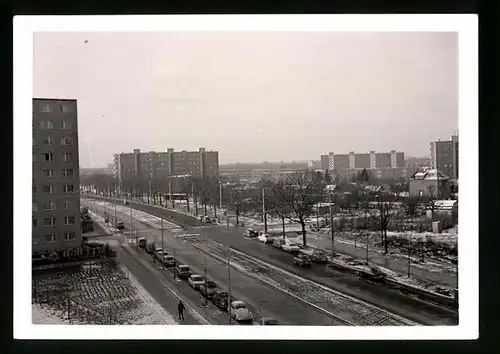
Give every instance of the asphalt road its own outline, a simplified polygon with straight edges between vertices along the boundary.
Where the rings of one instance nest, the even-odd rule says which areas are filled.
[[[282,325],[343,325],[343,323],[299,300],[294,298],[287,294],[252,277],[231,269],[231,290],[232,296],[247,303],[256,320],[262,316],[276,318]],[[128,247],[129,256],[124,263],[139,280],[146,290],[151,291],[153,297],[161,299],[160,293],[163,288],[157,278],[170,283],[175,289],[181,295],[208,320],[215,324],[228,324],[228,314],[210,304],[208,309],[203,307],[205,301],[202,295],[188,285],[186,281],[173,281],[173,274],[171,270],[162,268],[158,263],[153,263],[151,256],[139,248],[133,247]],[[190,266],[194,273],[204,276],[206,266],[208,279],[215,281],[220,288],[227,291],[229,275],[226,263],[207,256],[193,247],[179,235],[186,234],[193,234],[196,229],[190,232],[177,228],[164,231],[163,244],[164,248],[178,260]],[[133,214],[132,224],[134,229],[138,230],[138,237],[145,237],[149,240],[154,240],[157,247],[161,247],[161,231],[153,228],[147,224],[136,219]],[[125,223],[124,238],[128,237],[127,232],[130,228],[130,218],[128,213],[117,212],[117,217]],[[104,215],[104,208],[102,204],[97,203],[92,209],[100,215]],[[153,268],[157,273],[156,278],[150,274],[145,274],[144,263],[149,268]],[[166,299],[162,302],[158,301],[170,312]],[[165,222],[164,228],[172,227]],[[122,257],[126,257],[124,252],[120,252]],[[205,313],[210,310],[210,314]]]
[[[310,269],[304,269],[294,266],[292,256],[276,248],[243,237],[243,230],[236,227],[229,227],[229,234],[225,227],[213,226],[209,227],[192,217],[169,210],[133,202],[133,207],[137,209],[175,222],[183,225],[187,234],[198,234],[219,242],[228,243],[233,248],[278,267],[322,284],[341,292],[380,307],[421,324],[428,325],[458,325],[458,314],[442,307],[427,303],[387,288],[382,285],[370,283],[339,271],[333,271],[321,265],[315,265]]]

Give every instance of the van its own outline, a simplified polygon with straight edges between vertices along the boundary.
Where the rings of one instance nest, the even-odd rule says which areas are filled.
[[[327,255],[324,251],[316,249],[301,249],[299,252],[311,258],[312,262],[319,263],[327,263],[328,261]]]

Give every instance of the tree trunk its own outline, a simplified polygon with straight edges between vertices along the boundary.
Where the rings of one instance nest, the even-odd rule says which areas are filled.
[[[388,254],[388,250],[387,235],[387,227],[388,226],[384,227],[384,254]]]
[[[195,213],[197,216],[198,214],[198,200],[197,196],[194,196]]]
[[[188,214],[190,211],[190,207],[189,196],[188,194],[186,199],[187,205],[187,210]]]
[[[306,247],[306,227],[305,222],[304,220],[300,220],[301,228],[302,228],[303,240],[303,246]]]
[[[204,207],[205,216],[207,216],[207,205],[205,202]]]
[[[283,238],[284,240],[286,235],[285,226],[285,217],[282,217],[282,226],[283,234]]]
[[[236,207],[236,224],[239,225],[239,208],[237,204]]]
[[[218,205],[214,204],[214,217],[217,218],[217,206]]]

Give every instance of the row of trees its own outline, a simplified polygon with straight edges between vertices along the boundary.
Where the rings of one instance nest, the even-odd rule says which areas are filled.
[[[409,217],[417,216],[420,205],[428,206],[434,215],[436,196],[432,192],[428,198],[406,198],[404,203],[399,203],[398,195],[394,190],[402,186],[386,186],[375,191],[366,192],[362,184],[367,181],[366,173],[360,172],[360,184],[341,184],[332,191],[326,191],[326,186],[331,184],[330,175],[307,171],[297,171],[277,180],[262,180],[258,187],[265,192],[248,197],[245,190],[237,183],[231,183],[212,177],[201,178],[197,177],[176,178],[162,181],[122,181],[121,193],[135,193],[137,197],[146,194],[148,202],[158,200],[165,204],[170,192],[185,195],[188,211],[190,210],[190,199],[194,200],[195,214],[199,215],[198,202],[202,205],[203,212],[207,216],[207,207],[211,206],[217,218],[217,210],[221,196],[223,206],[236,215],[236,222],[239,223],[239,217],[242,212],[258,212],[266,219],[267,215],[271,215],[300,224],[302,231],[304,245],[306,245],[306,221],[311,217],[317,215],[316,206],[320,203],[332,201],[332,215],[343,209],[348,210],[352,208],[364,211],[365,217],[375,221],[379,227],[385,252],[388,252],[387,232],[389,224],[394,215],[405,213]],[[82,184],[92,184],[100,192],[113,195],[118,193],[118,186],[111,176],[97,175],[86,181],[82,178]],[[339,221],[330,226],[337,232],[342,232],[345,223]],[[261,213],[264,204],[265,214]]]

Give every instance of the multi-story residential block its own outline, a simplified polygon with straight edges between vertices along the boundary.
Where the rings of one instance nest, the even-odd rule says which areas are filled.
[[[445,141],[438,140],[430,143],[430,158],[431,168],[436,169],[442,172],[453,179],[458,179],[459,170],[458,166],[459,158],[459,147],[458,134],[456,134],[451,137],[451,140]]]
[[[150,180],[165,179],[172,176],[187,175],[201,177],[215,177],[219,175],[219,157],[217,151],[206,151],[203,147],[196,151],[182,151],[176,152],[171,147],[164,152],[142,152],[138,149],[134,149],[132,153],[123,153],[114,155],[114,159],[113,168],[114,176],[120,183],[125,180]]]
[[[358,153],[351,152],[348,154],[335,154],[331,152],[327,155],[321,155],[322,166],[324,159],[326,164],[326,156],[328,156],[328,169],[331,173],[340,178],[350,178],[357,175],[358,171],[365,169],[378,178],[387,179],[392,178],[397,179],[411,176],[409,172],[405,167],[404,153],[393,151],[386,153],[377,153],[373,150],[368,153]]]
[[[320,169],[327,171],[329,168],[329,155],[321,155],[320,158]]]
[[[71,248],[81,247],[80,205],[78,132],[77,117],[77,101],[66,99],[52,99],[34,98],[33,103],[33,157],[32,170],[33,174],[32,195],[32,249],[34,254],[39,254]]]

